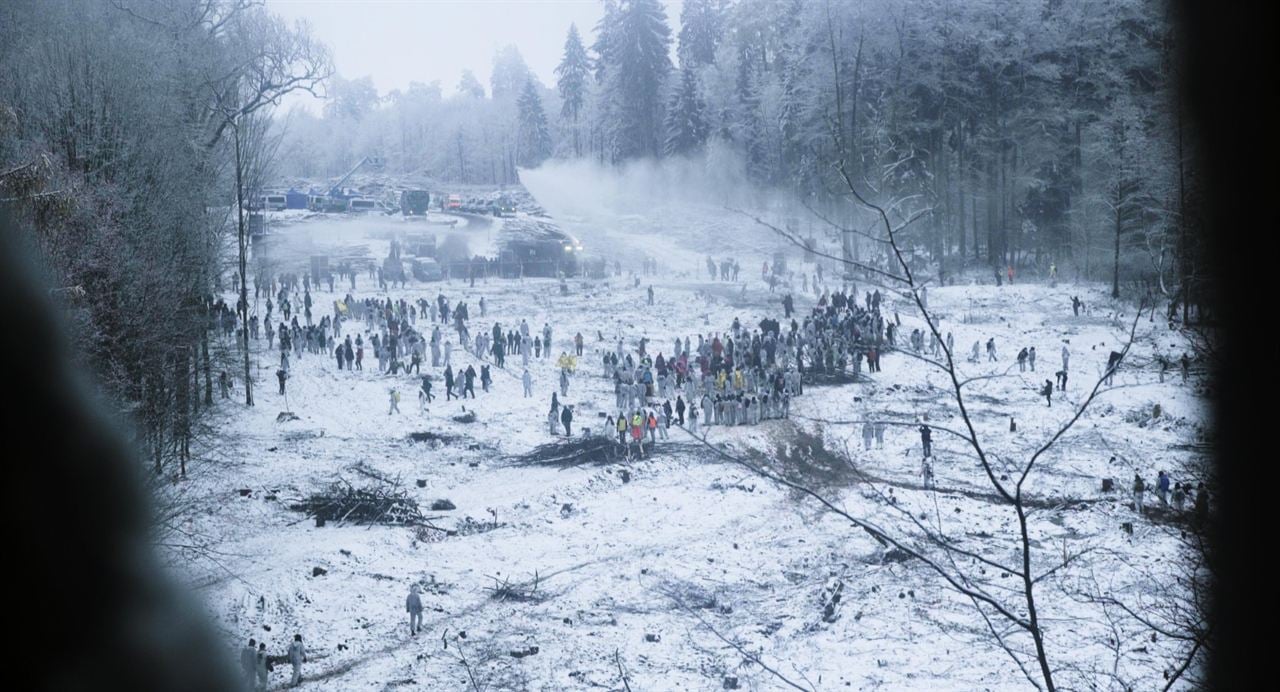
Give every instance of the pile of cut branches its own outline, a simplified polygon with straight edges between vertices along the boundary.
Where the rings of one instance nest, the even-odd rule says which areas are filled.
[[[591,464],[607,464],[625,460],[627,455],[624,447],[611,438],[603,437],[582,437],[566,441],[560,441],[539,446],[517,458],[518,463],[530,465],[539,465],[565,468]]]
[[[359,524],[381,524],[431,527],[430,518],[422,514],[417,503],[399,483],[385,482],[356,488],[344,479],[340,479],[313,493],[302,501],[291,505],[290,509],[321,518],[327,521],[349,522]]]
[[[697,451],[696,447],[684,443],[661,441],[655,446],[646,439],[644,446],[644,454],[641,455],[639,446],[633,443],[626,445],[620,444],[612,436],[588,436],[559,441],[538,446],[523,455],[513,457],[513,461],[518,465],[550,466],[560,468],[568,468],[590,465],[606,465],[659,454]]]
[[[499,601],[537,602],[543,597],[537,592],[541,578],[536,570],[531,581],[512,583],[509,577],[499,578],[495,576],[488,577],[495,582],[493,587],[485,587],[491,594],[492,598]]]

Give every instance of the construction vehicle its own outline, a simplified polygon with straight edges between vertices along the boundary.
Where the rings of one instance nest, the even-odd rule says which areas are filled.
[[[350,206],[346,203],[357,195],[347,192],[343,187],[350,178],[363,167],[367,166],[375,170],[380,170],[383,166],[382,158],[375,156],[366,156],[329,188],[328,196],[332,200],[342,200],[343,212]],[[336,204],[328,206],[336,207]]]

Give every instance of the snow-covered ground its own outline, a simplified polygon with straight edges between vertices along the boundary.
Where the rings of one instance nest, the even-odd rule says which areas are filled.
[[[551,440],[544,420],[557,375],[552,358],[534,361],[535,398],[522,398],[517,357],[475,401],[435,401],[428,412],[418,411],[416,377],[378,375],[376,360],[366,356],[364,372],[338,371],[331,357],[308,356],[294,362],[287,403],[300,420],[276,423],[286,401],[275,392],[275,352],[258,343],[256,407],[221,404],[213,462],[194,474],[185,492],[212,502],[190,529],[216,537],[220,565],[196,560],[183,568],[226,633],[229,651],[252,635],[281,653],[294,633],[303,633],[311,653],[307,689],[470,689],[469,672],[484,689],[623,689],[648,690],[685,689],[776,689],[785,684],[721,639],[721,634],[799,685],[821,689],[1025,689],[1028,681],[994,641],[972,604],[917,561],[885,560],[885,548],[844,519],[718,455],[681,430],[651,457],[628,463],[562,469],[517,463],[515,457]],[[1152,357],[1157,348],[1176,359],[1187,348],[1179,336],[1143,317],[1127,365],[1071,431],[1043,457],[1025,489],[1038,503],[1030,515],[1037,574],[1070,552],[1085,554],[1042,584],[1038,596],[1051,657],[1065,679],[1112,688],[1113,639],[1120,634],[1118,676],[1154,688],[1178,648],[1122,622],[1114,631],[1100,609],[1070,596],[1086,579],[1118,598],[1135,597],[1173,580],[1179,527],[1136,520],[1126,491],[1136,469],[1152,484],[1159,468],[1181,481],[1206,412],[1200,398],[1174,374],[1159,384]],[[417,283],[390,296],[468,302],[472,329],[552,326],[557,356],[581,331],[588,347],[565,402],[577,405],[575,428],[598,428],[614,397],[598,361],[620,335],[631,349],[646,335],[652,352],[668,352],[674,338],[727,331],[735,316],[746,325],[781,315],[780,298],[760,280],[760,263],[790,246],[751,222],[708,207],[648,216],[561,221],[591,249],[639,270],[638,252],[659,258],[666,275],[654,283],[656,306],[644,304],[651,277],[572,282],[565,297],[553,280]],[[944,428],[961,426],[944,374],[898,352],[889,353],[881,371],[862,383],[809,389],[792,406],[792,420],[710,430],[704,442],[738,457],[761,453],[767,465],[803,431],[851,458],[859,472],[811,480],[834,504],[911,540],[911,515],[993,560],[1012,560],[1016,516],[995,498],[976,461],[952,437],[935,433],[937,492],[920,489],[919,419]],[[966,386],[966,401],[987,451],[999,460],[1021,461],[1070,417],[1125,336],[1132,308],[1111,304],[1101,286],[1020,284],[934,287],[927,296],[944,332],[954,332],[961,377],[1001,374]],[[356,466],[401,480],[438,526],[461,529],[453,537],[396,527],[316,524],[287,505],[337,478],[366,485]],[[313,242],[363,245],[372,258],[386,254],[382,227],[406,223],[398,217],[336,222],[297,219],[284,232]],[[1059,368],[1063,344],[1072,352],[1068,393],[1049,408],[1035,390]],[[743,264],[741,283],[709,282],[700,265],[706,255],[726,256],[725,247]],[[869,416],[910,424],[889,429],[884,449],[861,450],[860,420]],[[403,603],[412,583],[424,587],[426,631],[411,638]],[[999,362],[963,363],[974,340],[997,339]],[[533,583],[538,585],[530,599],[497,599],[492,590],[501,581]],[[986,569],[990,592],[1018,608],[1017,586]],[[1038,372],[1019,372],[1012,355],[1023,345],[1039,349]],[[903,298],[890,298],[907,334],[922,323]],[[450,436],[448,443],[415,443],[409,434],[424,431]],[[387,297],[364,275],[355,297]],[[797,307],[805,315],[816,299],[796,283]],[[403,392],[399,415],[387,415],[390,387]],[[830,615],[823,599],[838,582],[843,593]],[[1072,294],[1082,297],[1090,312],[1072,316]],[[451,420],[465,408],[478,414],[475,424]],[[336,295],[317,293],[317,318]],[[480,362],[455,348],[454,366]],[[457,510],[426,511],[443,497]],[[1117,492],[1102,493],[1101,479],[1115,478]],[[791,248],[790,266],[812,271]],[[654,236],[656,225],[686,224]]]

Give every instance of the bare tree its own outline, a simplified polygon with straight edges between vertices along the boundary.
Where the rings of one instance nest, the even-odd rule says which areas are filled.
[[[964,378],[960,374],[952,352],[920,293],[929,280],[916,276],[903,245],[904,235],[912,223],[931,210],[907,211],[909,200],[897,199],[883,205],[869,200],[841,157],[831,165],[851,200],[873,216],[879,229],[872,238],[882,246],[890,261],[887,270],[846,257],[825,256],[857,269],[906,298],[913,305],[930,333],[942,344],[943,359],[916,358],[943,373],[948,383],[947,393],[963,425],[958,429],[938,428],[961,442],[978,464],[997,504],[1005,506],[1016,522],[1016,548],[1009,563],[965,546],[960,539],[947,533],[939,522],[930,527],[905,510],[899,512],[907,523],[905,536],[852,513],[820,492],[757,463],[730,455],[717,447],[710,447],[719,455],[813,499],[866,532],[883,545],[897,549],[920,563],[973,603],[997,646],[1012,658],[1032,685],[1052,692],[1057,686],[1036,592],[1043,581],[1073,563],[1080,555],[1066,554],[1042,569],[1038,562],[1048,556],[1037,556],[1028,514],[1036,499],[1025,491],[1046,454],[1073,428],[1104,389],[1104,384],[1119,366],[1119,362],[1109,365],[1065,421],[1048,437],[1025,451],[1022,460],[1001,459],[991,454],[974,424],[965,389],[992,376]],[[1013,596],[984,576],[988,567],[998,575],[1013,575],[1021,585]],[[751,217],[791,243],[803,247],[802,239],[756,217]],[[1134,343],[1138,316],[1134,318],[1120,353],[1122,361]],[[840,127],[835,123],[829,124],[837,151],[840,147]],[[1002,621],[1012,629],[998,628],[995,621]],[[1030,639],[1029,651],[1019,638]],[[900,217],[896,225],[890,215]]]
[[[248,258],[251,238],[244,214],[248,202],[260,196],[267,170],[279,147],[280,137],[270,133],[271,120],[264,114],[239,115],[239,108],[227,113],[233,135],[237,216],[237,256],[239,281],[237,311],[241,324],[240,347],[242,351],[246,405],[254,405],[250,352],[249,305],[247,294]]]

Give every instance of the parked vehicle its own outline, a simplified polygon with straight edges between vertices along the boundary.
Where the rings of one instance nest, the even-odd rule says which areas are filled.
[[[287,197],[283,194],[268,194],[262,196],[260,208],[270,211],[284,211],[287,207]]]
[[[426,215],[428,211],[431,196],[429,192],[425,190],[404,190],[400,196],[400,207],[402,215]]]
[[[445,205],[447,210],[460,210],[462,206],[462,200],[459,194],[449,194]]]
[[[440,281],[443,277],[442,271],[438,262],[434,259],[427,257],[419,257],[408,260],[411,264],[413,278],[419,281]]]
[[[403,247],[406,255],[421,257],[435,257],[436,253],[436,233],[407,233],[404,238]]]
[[[510,198],[503,196],[490,203],[489,208],[490,213],[496,217],[514,217],[516,213],[516,205]]]
[[[348,204],[348,210],[354,213],[375,211],[379,208],[376,200],[365,198],[352,198]]]

